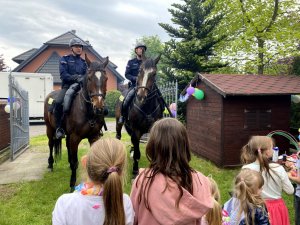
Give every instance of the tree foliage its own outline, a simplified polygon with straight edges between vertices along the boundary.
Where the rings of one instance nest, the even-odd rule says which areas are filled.
[[[108,110],[108,116],[113,117],[115,116],[115,107],[118,100],[121,95],[121,92],[117,90],[111,90],[113,91],[108,91],[106,97],[106,101],[105,99],[106,106]]]
[[[219,2],[215,12],[216,16],[221,9],[225,15],[219,30],[220,33],[226,33],[226,38],[220,47],[218,53],[233,60],[236,64],[242,66],[242,71],[262,74],[267,70],[277,63],[278,59],[292,56],[298,51],[297,47],[299,43],[300,33],[300,26],[299,5],[296,0],[266,0],[262,1],[250,0],[225,0]]]
[[[158,68],[157,79],[159,83],[162,83],[167,80],[174,80],[174,76],[172,72],[169,68],[170,68],[166,63],[166,58],[164,54],[164,43],[161,42],[160,38],[156,35],[152,36],[144,36],[139,39],[136,40],[136,43],[142,42],[146,44],[147,48],[146,54],[145,52],[146,57],[156,58],[157,56],[161,55],[161,58],[157,66]],[[134,50],[133,48],[131,54],[133,58],[135,55]]]
[[[0,55],[0,71],[4,71],[7,67],[4,61],[3,55]]]
[[[186,80],[190,81],[194,75],[195,72],[210,72],[218,68],[225,66],[214,53],[214,48],[224,37],[225,35],[215,32],[223,16],[220,12],[218,15],[212,15],[215,5],[216,0],[183,0],[184,4],[172,4],[173,8],[168,10],[172,16],[172,21],[175,26],[163,23],[158,23],[169,35],[172,39],[165,43],[165,49],[166,63],[175,70],[175,74],[179,82],[179,86],[183,83],[187,84]]]

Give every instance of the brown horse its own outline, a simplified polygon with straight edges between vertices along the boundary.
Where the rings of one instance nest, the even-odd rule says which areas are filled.
[[[87,138],[90,144],[99,139],[102,133],[102,126],[106,127],[104,117],[104,101],[107,89],[107,80],[108,78],[106,74],[105,69],[109,62],[108,57],[105,58],[103,63],[97,62],[92,62],[85,56],[89,68],[82,84],[82,88],[74,98],[70,111],[64,118],[63,125],[66,135],[66,144],[68,152],[68,159],[72,173],[71,174],[70,183],[71,191],[74,189],[76,181],[76,172],[78,165],[78,158],[77,154],[78,150],[78,146],[82,139]],[[55,152],[55,158],[61,154],[61,139],[55,139],[55,129],[56,131],[55,120],[53,110],[49,110],[50,105],[53,100],[57,96],[59,91],[53,91],[46,97],[44,107],[44,118],[46,126],[46,130],[50,152],[48,160],[48,168],[53,171],[53,147]]]
[[[149,130],[155,121],[163,117],[164,106],[162,97],[159,90],[156,85],[156,80],[157,64],[160,58],[160,55],[155,59],[143,59],[137,79],[136,95],[135,96],[129,107],[128,116],[125,120],[125,127],[127,132],[131,137],[131,141],[133,145],[133,170],[132,172],[135,177],[138,173],[138,161],[140,158],[140,150],[139,145],[140,139],[142,135],[149,132]],[[122,124],[117,124],[120,116],[120,108],[117,103],[116,112],[116,138],[121,139]]]

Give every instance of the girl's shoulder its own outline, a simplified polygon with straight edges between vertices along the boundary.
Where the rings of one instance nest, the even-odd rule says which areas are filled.
[[[250,169],[258,171],[260,171],[260,167],[259,163],[255,161],[256,162],[254,162],[247,164],[243,165],[242,168],[243,169]]]

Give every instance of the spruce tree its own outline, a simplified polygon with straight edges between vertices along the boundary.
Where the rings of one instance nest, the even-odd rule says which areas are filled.
[[[194,72],[210,72],[218,68],[225,66],[214,54],[214,48],[221,40],[225,38],[224,36],[215,31],[223,16],[221,13],[217,14],[213,13],[215,6],[216,0],[183,0],[184,4],[171,4],[176,9],[168,9],[172,16],[172,21],[175,26],[163,23],[158,23],[169,35],[172,39],[165,43],[165,51],[166,61],[169,66],[177,71],[177,76],[179,80],[179,83],[185,83],[194,76]],[[180,82],[182,78],[185,82]]]
[[[4,71],[7,67],[4,61],[3,55],[0,55],[0,71]]]

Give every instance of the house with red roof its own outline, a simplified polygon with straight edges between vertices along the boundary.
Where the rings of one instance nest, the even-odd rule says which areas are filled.
[[[290,127],[291,101],[291,95],[300,94],[300,77],[295,76],[248,75],[216,74],[200,74],[198,73],[191,83],[192,86],[202,90],[204,93],[204,99],[200,100],[190,96],[188,100],[186,114],[187,128],[190,140],[192,151],[198,155],[210,160],[219,166],[223,167],[236,166],[241,164],[240,159],[241,148],[246,144],[251,136],[256,135],[266,135],[272,131],[277,130],[283,130],[289,133]],[[289,141],[281,137],[274,137],[277,146],[280,148],[282,154],[289,151]]]
[[[42,73],[49,73],[53,75],[54,90],[59,89],[61,85],[59,70],[59,59],[64,55],[70,54],[69,41],[75,37],[80,39],[83,43],[83,49],[82,58],[86,54],[91,61],[102,61],[105,56],[103,57],[98,53],[97,53],[89,42],[90,41],[85,41],[77,35],[75,30],[71,30],[52,39],[46,42],[39,48],[34,48],[27,51],[13,58],[13,60],[19,64],[13,71],[14,72]],[[110,61],[106,69],[108,76],[107,90],[113,90],[117,89],[118,84],[125,80],[116,70],[117,66]]]

